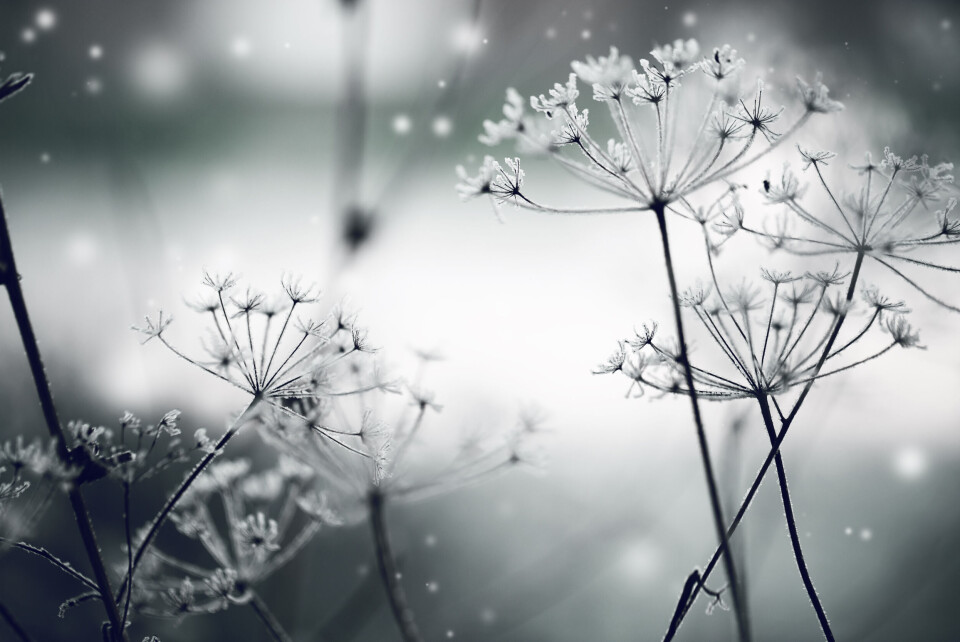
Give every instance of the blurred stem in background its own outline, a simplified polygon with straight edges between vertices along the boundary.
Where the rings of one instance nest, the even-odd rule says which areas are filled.
[[[47,379],[38,344],[29,316],[14,258],[11,238],[1,197],[0,199],[0,280],[5,285],[36,388],[47,429],[55,441],[59,457],[67,466],[72,460],[54,402],[51,388]],[[126,640],[127,636],[123,626],[94,530],[78,481],[67,486],[67,493],[89,562],[93,570],[100,597],[109,621],[109,639]]]
[[[367,498],[370,511],[370,521],[373,533],[379,573],[388,597],[391,609],[404,642],[423,642],[416,623],[413,611],[409,606],[400,581],[400,575],[389,539],[384,514],[385,497],[377,490],[373,490]]]
[[[292,638],[286,633],[280,623],[260,597],[255,592],[251,591],[251,598],[249,604],[270,634],[272,639],[276,642],[292,642]]]

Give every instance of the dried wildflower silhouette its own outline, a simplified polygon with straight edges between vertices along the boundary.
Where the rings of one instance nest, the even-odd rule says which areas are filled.
[[[491,145],[513,140],[521,151],[547,155],[567,171],[597,190],[627,201],[627,206],[569,208],[543,204],[524,190],[525,175],[518,158],[506,159],[504,167],[487,155],[477,176],[470,176],[462,166],[457,168],[461,181],[457,188],[463,199],[489,195],[496,208],[509,202],[519,208],[553,214],[584,214],[652,212],[657,218],[668,281],[674,302],[674,318],[678,339],[678,359],[681,364],[694,418],[716,534],[722,548],[740,640],[751,638],[733,556],[729,554],[724,517],[700,411],[693,373],[690,368],[666,220],[667,212],[683,215],[679,208],[689,205],[686,198],[694,192],[726,178],[763,157],[816,114],[839,111],[843,105],[831,99],[819,76],[812,85],[798,79],[801,112],[782,133],[775,129],[784,109],[774,110],[765,104],[761,81],[752,98],[739,97],[738,82],[744,62],[729,45],[714,50],[711,56],[702,57],[696,40],[678,41],[652,50],[653,61],[641,60],[639,70],[614,47],[608,56],[572,63],[573,72],[565,84],[556,84],[549,94],[530,97],[531,115],[519,93],[510,88],[501,122],[485,121],[481,142]],[[606,104],[620,137],[602,145],[589,134],[589,110],[577,107],[578,79],[593,86],[593,99]],[[578,161],[564,152],[571,148],[584,157]],[[692,108],[700,115],[689,121],[685,110]],[[706,83],[707,92],[698,91]]]
[[[192,485],[246,423],[266,406],[307,422],[318,435],[356,456],[372,459],[376,456],[366,451],[361,444],[351,445],[342,431],[314,423],[295,409],[296,401],[356,395],[375,390],[390,391],[392,383],[381,378],[378,368],[372,367],[363,373],[367,377],[355,387],[336,388],[336,373],[356,356],[372,352],[363,329],[341,308],[337,308],[323,321],[293,316],[318,300],[320,291],[288,276],[281,280],[282,297],[272,301],[248,288],[242,295],[229,296],[237,285],[237,276],[206,273],[203,281],[208,293],[189,305],[199,313],[210,317],[210,335],[203,343],[208,358],[191,358],[168,341],[165,334],[173,319],[160,312],[135,329],[145,336],[144,343],[155,339],[180,358],[220,380],[244,391],[251,396],[247,406],[218,440],[207,446],[207,452],[168,500],[140,538],[129,574],[122,583],[118,600],[128,591],[132,575],[164,522]]]
[[[422,447],[426,418],[443,410],[432,393],[416,383],[405,387],[404,396],[409,403],[390,423],[379,420],[367,404],[363,404],[359,414],[337,398],[298,400],[304,417],[295,417],[276,409],[259,415],[260,433],[264,440],[285,456],[300,463],[315,473],[314,487],[297,500],[301,509],[321,522],[352,524],[367,520],[373,534],[379,573],[401,636],[407,642],[419,641],[423,638],[401,583],[396,559],[390,540],[385,513],[385,505],[418,500],[480,481],[519,465],[538,466],[538,460],[533,443],[540,431],[541,418],[535,413],[524,413],[515,427],[505,431],[467,434],[454,453],[441,465],[433,455],[429,469],[412,464],[411,453]],[[337,418],[342,426],[338,434],[359,439],[376,455],[373,459],[343,458],[334,446],[319,438],[311,426],[329,423]],[[427,356],[418,371],[423,372]]]
[[[903,158],[895,154],[888,147],[883,150],[883,160],[876,164],[868,152],[862,164],[850,166],[860,175],[860,189],[848,194],[840,193],[827,182],[825,168],[835,154],[822,151],[813,152],[799,147],[805,173],[812,169],[830,204],[827,208],[804,206],[803,199],[806,189],[790,169],[786,167],[777,181],[766,180],[762,191],[770,204],[784,207],[785,215],[774,230],[750,227],[741,218],[726,222],[726,230],[731,234],[741,230],[757,236],[775,248],[798,255],[854,255],[857,267],[867,258],[889,270],[927,298],[948,309],[960,313],[960,308],[930,291],[901,269],[906,265],[954,273],[960,272],[960,268],[942,264],[930,258],[919,258],[918,253],[931,253],[960,242],[960,222],[953,213],[957,202],[956,197],[947,197],[947,190],[953,184],[952,163],[930,164],[927,156]]]

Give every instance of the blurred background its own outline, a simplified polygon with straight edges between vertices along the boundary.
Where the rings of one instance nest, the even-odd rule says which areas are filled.
[[[324,285],[327,305],[349,296],[391,371],[410,372],[413,349],[444,354],[425,377],[445,407],[433,421],[436,432],[513,423],[519,408],[536,403],[548,417],[547,466],[539,475],[518,471],[457,493],[388,511],[410,599],[429,640],[659,640],[687,573],[707,561],[715,542],[689,409],[683,399],[625,399],[622,381],[590,373],[637,324],[671,319],[654,220],[639,216],[556,219],[506,208],[502,225],[485,201],[460,203],[454,190],[456,165],[476,166],[487,150],[476,141],[484,118],[498,118],[508,85],[529,96],[566,79],[570,61],[605,54],[612,44],[636,59],[673,38],[698,38],[704,51],[728,42],[748,61],[744,84],[765,77],[773,104],[791,104],[795,74],[810,78],[819,70],[846,112],[814,121],[796,140],[839,153],[837,168],[889,145],[902,154],[928,153],[934,162],[959,158],[960,13],[952,2],[672,2],[505,0],[287,0],[270,4],[248,0],[33,2],[6,0],[0,6],[0,72],[33,71],[33,86],[0,109],[0,182],[26,294],[62,416],[111,425],[125,409],[146,417],[179,407],[184,427],[218,430],[243,399],[128,331],[131,324],[161,308],[178,318],[169,333],[188,342],[197,333],[182,298],[198,291],[203,269],[240,271],[253,285],[271,289],[287,271]],[[960,347],[957,317],[894,285],[913,307],[928,351],[897,351],[815,391],[783,448],[811,572],[840,640],[956,640],[960,465]],[[316,639],[343,601],[366,589],[368,609],[327,640],[396,640],[386,601],[375,584],[370,536],[363,526],[327,532],[261,592],[296,639]],[[818,625],[797,578],[775,485],[765,483],[741,531],[757,640],[817,640]],[[8,553],[1,558],[0,600],[24,616],[39,639],[74,639],[101,616],[92,602],[58,620],[56,606],[74,590],[39,562]],[[44,433],[32,385],[8,306],[0,304],[0,439]],[[165,640],[257,639],[259,625],[245,609],[175,623],[139,619],[131,638],[155,633]],[[762,425],[746,423],[737,466],[720,464],[732,504],[767,452]],[[83,556],[64,501],[48,512],[31,538],[82,566]],[[589,203],[588,194],[547,163],[526,163],[528,185],[549,202]],[[706,614],[702,601],[690,612],[680,639],[732,640],[730,613]],[[122,560],[116,497],[90,492],[106,555]],[[709,406],[707,420],[714,453],[724,453],[741,406]],[[683,283],[703,274],[696,229],[676,224]],[[791,144],[740,178],[755,192],[766,170],[796,156]],[[262,442],[252,433],[231,444],[232,454],[264,458]],[[146,497],[135,513],[145,522],[160,502]],[[938,291],[956,293],[956,282],[945,277]]]

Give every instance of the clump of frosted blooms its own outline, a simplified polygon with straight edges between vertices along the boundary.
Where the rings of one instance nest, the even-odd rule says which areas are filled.
[[[761,276],[766,283],[762,288],[745,281],[722,292],[713,287],[700,284],[681,293],[680,302],[698,323],[713,349],[690,355],[697,396],[714,401],[753,398],[762,395],[783,395],[798,386],[841,373],[878,357],[897,345],[905,348],[918,347],[918,337],[907,320],[905,303],[890,299],[871,286],[862,289],[866,322],[838,339],[842,348],[832,351],[821,365],[819,352],[834,331],[838,318],[853,309],[839,289],[851,275],[837,269],[796,275],[787,272],[762,269]],[[618,343],[615,353],[594,371],[598,374],[621,374],[629,380],[627,395],[642,396],[647,389],[663,393],[690,395],[684,381],[683,361],[673,342],[659,338],[654,324]],[[879,337],[884,331],[892,337],[886,341]]]
[[[850,166],[859,176],[858,185],[845,193],[831,184],[840,173],[849,175],[849,170],[832,166],[833,152],[799,149],[804,170],[815,187],[811,191],[787,165],[778,176],[764,180],[761,191],[768,204],[781,208],[780,217],[767,216],[762,225],[743,224],[737,229],[763,240],[774,248],[798,255],[862,256],[871,263],[896,276],[925,297],[948,309],[960,312],[960,307],[928,289],[922,282],[924,271],[932,270],[956,274],[960,269],[934,259],[933,253],[960,242],[960,222],[955,213],[957,199],[948,193],[954,182],[953,163],[931,163],[927,155],[905,158],[893,153],[889,147],[883,149],[883,159],[877,163],[868,152],[863,163]],[[807,204],[810,191],[827,198],[825,203]]]
[[[376,351],[370,344],[367,331],[357,324],[356,317],[340,305],[318,319],[309,312],[320,297],[319,288],[292,277],[283,277],[279,294],[270,297],[249,287],[240,290],[237,276],[206,273],[203,281],[206,291],[188,305],[209,320],[210,327],[200,343],[205,356],[193,357],[172,344],[167,337],[172,318],[161,312],[135,329],[145,337],[144,342],[156,340],[177,356],[219,380],[240,389],[278,411],[295,418],[306,420],[293,401],[358,395],[375,390],[391,393],[394,383],[382,376],[373,355]],[[342,441],[332,433],[325,436],[337,443]],[[199,442],[207,443],[205,433],[197,437]],[[325,433],[325,426],[313,426],[318,432]]]
[[[799,107],[791,125],[779,126],[784,110],[767,106],[761,82],[751,96],[740,96],[738,88],[744,62],[728,44],[703,57],[695,40],[679,40],[652,50],[650,59],[641,59],[637,65],[613,46],[608,55],[573,62],[568,80],[526,101],[514,88],[508,89],[502,119],[484,121],[481,142],[492,147],[509,141],[517,144],[518,153],[545,153],[569,173],[595,189],[628,201],[627,206],[574,209],[545,204],[526,192],[518,158],[508,158],[502,166],[488,155],[475,176],[458,166],[458,192],[463,199],[488,195],[497,207],[509,202],[520,208],[556,214],[586,214],[668,209],[692,192],[733,175],[776,147],[814,115],[838,111],[843,105],[829,98],[829,92],[818,75],[812,84],[798,81]],[[592,98],[606,107],[619,137],[605,141],[594,139],[589,130],[594,115],[577,103],[582,97],[579,82],[592,87]]]
[[[200,476],[172,513],[171,520],[181,535],[199,543],[206,552],[212,565],[200,565],[154,548],[149,549],[135,584],[133,605],[138,612],[150,616],[180,618],[188,615],[207,614],[224,610],[235,604],[244,604],[252,598],[251,590],[292,560],[323,527],[336,524],[335,516],[324,522],[298,509],[305,488],[315,479],[313,473],[295,462],[282,457],[272,467],[254,472],[250,460],[243,459],[223,461],[213,465]],[[226,522],[213,517],[219,505],[225,508]]]

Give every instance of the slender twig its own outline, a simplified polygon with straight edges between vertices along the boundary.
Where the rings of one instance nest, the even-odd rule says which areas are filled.
[[[55,440],[59,457],[65,463],[70,461],[69,448],[57,412],[49,382],[47,378],[38,344],[29,316],[14,258],[11,239],[4,209],[0,198],[0,279],[6,287],[12,309],[29,364],[47,428],[50,434]],[[125,640],[127,636],[122,625],[118,608],[113,599],[113,592],[88,511],[79,485],[69,484],[67,493],[88,559],[93,569],[97,587],[100,592],[113,637]]]
[[[404,642],[422,642],[422,638],[416,623],[413,612],[409,606],[399,578],[397,564],[390,543],[384,516],[384,497],[379,491],[373,490],[368,497],[371,524],[380,576],[389,601],[394,618]]]
[[[287,634],[280,623],[265,603],[256,593],[251,591],[251,597],[249,604],[270,634],[271,638],[276,642],[292,642],[292,638]]]
[[[0,616],[14,632],[22,642],[33,642],[33,640],[23,627],[18,621],[10,610],[0,601]]]
[[[689,394],[703,467],[707,483],[714,524],[730,586],[731,594],[741,641],[749,641],[751,636],[749,627],[742,604],[739,581],[734,560],[731,554],[717,484],[693,379],[683,327],[680,305],[665,216],[665,207],[661,204],[652,206],[656,214],[663,248],[664,259],[670,287],[681,361],[683,366],[685,380]]]
[[[127,574],[128,578],[132,574],[133,566],[133,547],[131,533],[130,498],[131,490],[130,483],[126,480],[123,481],[123,514],[125,541],[127,552]],[[123,621],[126,622],[128,617],[132,591],[127,591],[124,602],[123,615]],[[160,431],[158,430],[158,436]]]
[[[25,542],[16,542],[0,537],[0,544],[24,551],[42,558],[46,560],[59,569],[88,587],[94,590],[98,590],[98,586],[95,581],[75,569],[68,563],[60,559],[47,550],[41,547],[34,546]]]
[[[787,527],[797,566],[806,591],[817,616],[821,629],[826,640],[833,642],[835,638],[830,627],[826,614],[818,596],[804,558],[792,504],[789,493],[785,468],[782,459],[782,454],[778,451],[774,458]],[[772,446],[776,443],[777,435],[766,394],[760,394],[757,398],[765,426]]]

